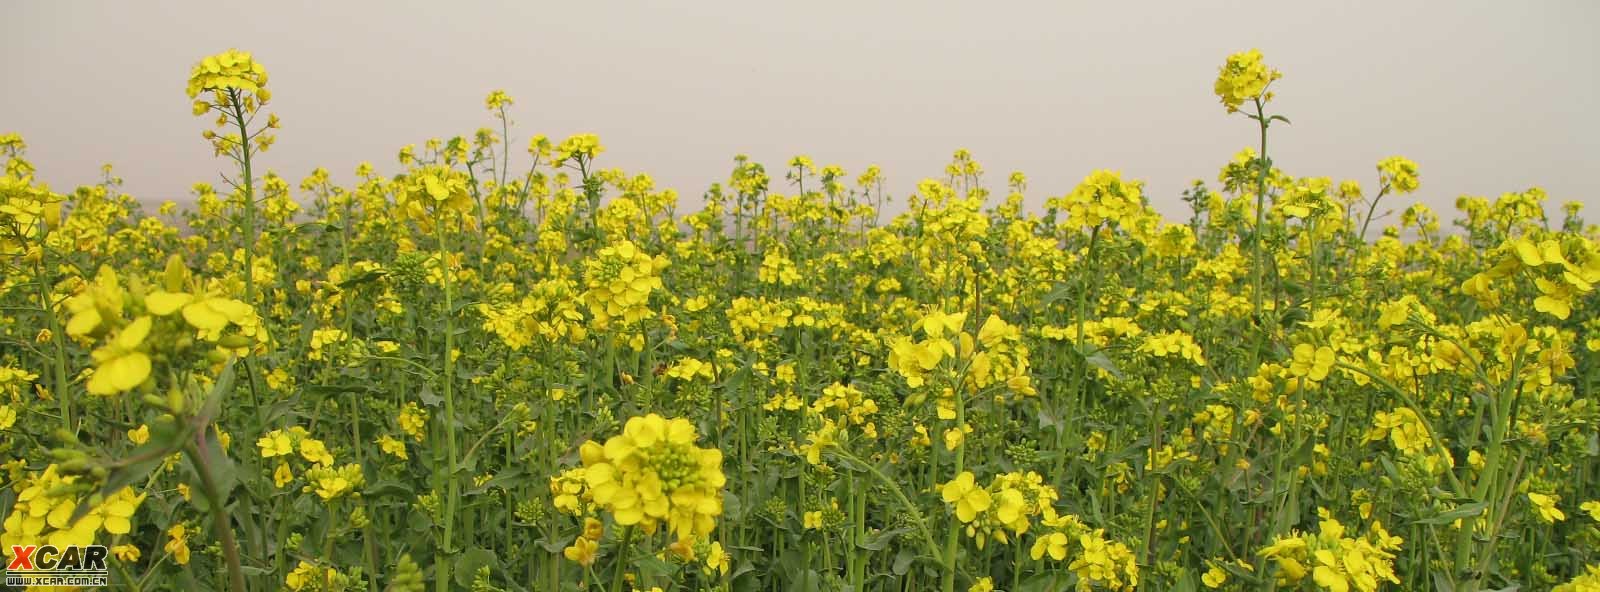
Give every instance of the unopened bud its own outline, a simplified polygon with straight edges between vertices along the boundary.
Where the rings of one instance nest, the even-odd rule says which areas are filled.
[[[163,287],[168,292],[182,292],[190,271],[180,255],[172,254],[167,261],[163,276]]]
[[[173,389],[168,392],[167,402],[169,410],[174,414],[179,414],[184,411],[186,404],[186,397],[178,389]]]

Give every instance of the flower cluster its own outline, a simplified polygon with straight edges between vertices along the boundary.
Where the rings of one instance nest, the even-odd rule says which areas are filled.
[[[1281,73],[1265,65],[1262,53],[1257,48],[1230,55],[1223,66],[1219,69],[1219,74],[1214,84],[1214,91],[1230,114],[1236,112],[1245,102],[1259,99],[1263,101],[1270,100],[1272,96],[1266,89],[1272,82],[1281,78]]]
[[[204,92],[211,91],[217,94],[217,103],[207,104],[198,100],[195,107],[197,114],[202,113],[212,105],[225,104],[223,94],[231,90],[252,94],[263,104],[270,99],[270,91],[266,89],[267,73],[260,63],[256,62],[250,53],[231,49],[222,53],[206,57],[194,66],[187,83],[187,95],[194,100]]]
[[[870,437],[876,437],[876,427],[869,421],[879,410],[877,403],[856,387],[839,383],[835,383],[823,389],[822,394],[811,404],[810,411],[819,415],[831,415],[838,421],[847,423],[854,426],[863,426],[864,433]]]
[[[1192,336],[1180,329],[1148,336],[1139,347],[1139,350],[1159,358],[1173,357],[1188,361],[1197,366],[1206,366],[1204,354],[1199,344],[1195,342]]]
[[[302,560],[296,564],[294,569],[284,576],[284,587],[293,592],[343,592],[355,589],[359,583],[352,581],[351,577],[331,567],[324,567]]]
[[[562,141],[556,148],[554,154],[553,166],[559,167],[571,160],[576,160],[580,165],[590,162],[597,156],[604,151],[604,147],[600,144],[598,136],[594,134],[576,134]]]
[[[4,532],[0,536],[0,548],[9,556],[13,545],[49,544],[59,547],[106,542],[97,536],[102,532],[114,535],[126,535],[132,530],[131,519],[145,496],[126,486],[109,496],[85,491],[91,486],[70,475],[63,476],[57,465],[51,464],[41,472],[16,483],[17,497],[3,524]],[[81,503],[89,503],[89,511],[73,520],[74,515]]]
[[[225,131],[220,134],[211,130],[203,131],[203,137],[210,141],[217,154],[239,155],[252,145],[258,152],[267,150],[276,139],[269,131],[280,127],[280,122],[275,114],[269,116],[263,126],[254,130],[247,129],[248,124],[265,104],[271,100],[272,93],[267,87],[268,76],[263,66],[254,60],[250,53],[230,49],[225,52],[204,58],[194,66],[187,82],[186,93],[192,101],[192,111],[195,116],[202,116],[213,111],[218,112],[214,126]]]
[[[1583,573],[1575,577],[1570,581],[1552,588],[1552,592],[1600,592],[1600,565],[1588,565]]]
[[[1019,537],[1029,531],[1035,519],[1042,518],[1048,524],[1053,524],[1060,520],[1053,505],[1058,498],[1057,490],[1044,483],[1042,476],[1034,472],[1015,472],[996,475],[986,487],[979,487],[972,472],[964,471],[938,488],[944,503],[951,505],[958,520],[965,525],[966,534],[973,539],[981,550],[990,539],[1002,544],[1009,544],[1012,536]]]
[[[668,260],[661,256],[652,257],[629,240],[624,240],[600,250],[584,263],[586,290],[583,294],[583,301],[588,307],[598,327],[606,327],[615,319],[626,325],[631,325],[652,315],[647,303],[652,292],[662,288],[661,272],[668,266]]]
[[[1418,166],[1415,162],[1400,156],[1392,156],[1381,159],[1377,165],[1380,181],[1383,186],[1401,194],[1409,194],[1419,189]]]
[[[1318,532],[1314,534],[1297,534],[1279,538],[1258,552],[1260,556],[1273,562],[1277,569],[1275,578],[1280,586],[1295,586],[1309,574],[1319,589],[1342,592],[1353,589],[1362,592],[1375,592],[1383,582],[1401,583],[1393,570],[1393,561],[1403,542],[1401,538],[1389,534],[1378,521],[1373,523],[1364,537],[1346,537],[1346,527],[1322,509]]]
[[[307,485],[302,489],[307,492],[314,492],[325,501],[332,500],[350,495],[359,495],[359,490],[366,484],[361,464],[349,464],[336,468],[323,464],[319,464],[307,470],[305,474]]]
[[[402,191],[397,196],[397,204],[407,217],[425,225],[431,224],[435,216],[445,213],[465,214],[473,206],[466,173],[440,165],[430,165],[415,169],[405,180]]]
[[[941,361],[956,356],[956,345],[946,335],[956,337],[965,336],[962,330],[967,314],[963,312],[950,314],[939,310],[934,310],[923,317],[918,324],[926,338],[920,342],[906,336],[895,337],[889,344],[890,350],[887,362],[890,368],[903,377],[909,386],[918,387],[924,384],[928,373],[938,367]]]
[[[1069,220],[1079,227],[1087,230],[1096,228],[1103,224],[1128,224],[1135,221],[1135,217],[1145,213],[1142,183],[1138,181],[1124,181],[1118,171],[1096,170],[1089,175],[1069,194],[1059,200],[1058,205],[1067,211]]]
[[[655,414],[628,419],[621,434],[609,438],[603,445],[594,441],[587,442],[580,448],[585,484],[594,502],[609,513],[622,526],[639,526],[647,532],[654,532],[662,522],[682,541],[707,537],[715,527],[715,518],[722,513],[722,489],[726,481],[722,468],[722,452],[716,448],[696,448],[697,432],[686,418],[667,419]]]
[[[275,429],[264,434],[256,441],[261,458],[266,459],[279,458],[273,477],[275,486],[282,488],[295,478],[295,474],[288,461],[298,457],[308,463],[311,469],[329,470],[336,461],[323,441],[312,437],[306,428],[299,426],[292,426],[287,429]],[[345,490],[355,485],[327,488],[328,491],[342,494]],[[354,483],[354,479],[359,477],[359,465],[351,465],[356,467],[356,476],[344,475],[347,483]],[[318,477],[338,476],[337,474],[319,473]],[[308,482],[321,486],[311,479],[312,475],[307,472]]]
[[[1534,310],[1564,320],[1570,316],[1575,302],[1593,290],[1594,284],[1600,282],[1600,248],[1586,237],[1576,236],[1564,241],[1552,239],[1536,240],[1525,235],[1506,241],[1500,248],[1501,255],[1498,263],[1466,280],[1461,286],[1461,290],[1486,305],[1494,307],[1501,303],[1500,292],[1497,288],[1522,271],[1532,278],[1538,295],[1532,301]]]
[[[176,257],[169,260],[163,288],[146,293],[140,281],[125,289],[116,271],[103,265],[92,282],[62,305],[71,316],[64,329],[68,336],[102,341],[92,353],[97,371],[90,377],[87,387],[90,394],[111,395],[123,393],[146,383],[153,367],[152,353],[172,354],[186,347],[187,340],[176,338],[179,327],[170,319],[181,318],[183,328],[224,352],[250,351],[253,346],[267,344],[268,335],[254,309],[243,302],[209,293],[195,294],[183,291],[189,272]],[[161,334],[162,338],[152,339],[153,332]]]

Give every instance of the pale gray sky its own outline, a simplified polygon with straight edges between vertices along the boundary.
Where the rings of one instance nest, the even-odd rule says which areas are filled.
[[[1397,153],[1420,162],[1425,201],[1446,208],[1462,193],[1487,196],[1542,184],[1555,204],[1574,199],[1600,205],[1600,36],[1600,3],[1475,1],[1070,3],[1062,2],[441,2],[183,2],[0,1],[0,131],[22,132],[42,178],[60,192],[96,179],[101,162],[115,163],[129,192],[148,201],[182,198],[194,181],[214,181],[221,165],[198,134],[209,124],[190,115],[183,87],[193,62],[232,46],[251,51],[270,73],[276,111],[285,125],[265,165],[296,182],[318,164],[344,178],[363,159],[392,174],[397,148],[433,137],[467,134],[491,122],[482,102],[488,91],[502,87],[515,97],[513,142],[520,152],[531,134],[598,133],[607,148],[600,164],[649,174],[691,200],[728,174],[735,153],[747,153],[776,171],[794,153],[856,172],[876,162],[901,196],[920,178],[938,176],[955,148],[972,149],[998,191],[1012,169],[1029,174],[1032,203],[1067,192],[1093,168],[1113,168],[1145,181],[1157,206],[1171,218],[1183,215],[1178,193],[1190,178],[1214,181],[1219,165],[1255,139],[1252,121],[1226,114],[1210,90],[1217,68],[1232,51],[1258,47],[1283,74],[1275,107],[1295,124],[1273,130],[1272,155],[1291,174],[1355,178],[1372,187],[1376,160]]]

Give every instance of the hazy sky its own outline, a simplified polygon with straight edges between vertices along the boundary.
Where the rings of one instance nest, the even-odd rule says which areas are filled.
[[[954,149],[968,147],[985,166],[990,187],[1000,191],[1010,170],[1029,174],[1031,203],[1065,193],[1093,168],[1113,168],[1147,181],[1152,199],[1171,218],[1184,214],[1178,193],[1191,178],[1214,181],[1220,164],[1256,140],[1253,122],[1225,113],[1210,89],[1218,67],[1228,53],[1257,46],[1283,73],[1274,107],[1295,123],[1274,130],[1270,145],[1277,163],[1293,174],[1355,178],[1372,188],[1377,159],[1399,153],[1420,162],[1423,200],[1448,208],[1458,194],[1494,195],[1538,184],[1550,191],[1552,206],[1572,199],[1600,205],[1600,36],[1600,2],[1173,2],[1169,3],[933,2],[254,2],[0,1],[0,131],[22,132],[42,178],[60,192],[97,178],[100,163],[114,162],[129,192],[148,201],[183,198],[194,181],[215,181],[223,161],[212,157],[183,90],[191,66],[203,56],[236,46],[266,65],[283,128],[264,164],[296,182],[318,164],[345,178],[365,159],[391,174],[401,145],[468,133],[491,123],[482,101],[488,91],[501,87],[515,97],[513,143],[525,166],[528,136],[597,132],[607,148],[600,165],[648,173],[691,200],[728,175],[734,154],[746,152],[774,172],[795,153],[857,173],[868,164],[882,165],[896,195],[908,192],[919,178],[940,176]]]

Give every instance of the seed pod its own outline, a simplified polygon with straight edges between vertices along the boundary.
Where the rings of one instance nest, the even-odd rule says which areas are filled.
[[[56,448],[49,451],[50,458],[58,462],[69,462],[83,458],[87,455],[80,450],[69,448]]]
[[[87,472],[91,469],[91,461],[87,458],[81,457],[59,464],[59,470],[64,474],[83,474]]]

